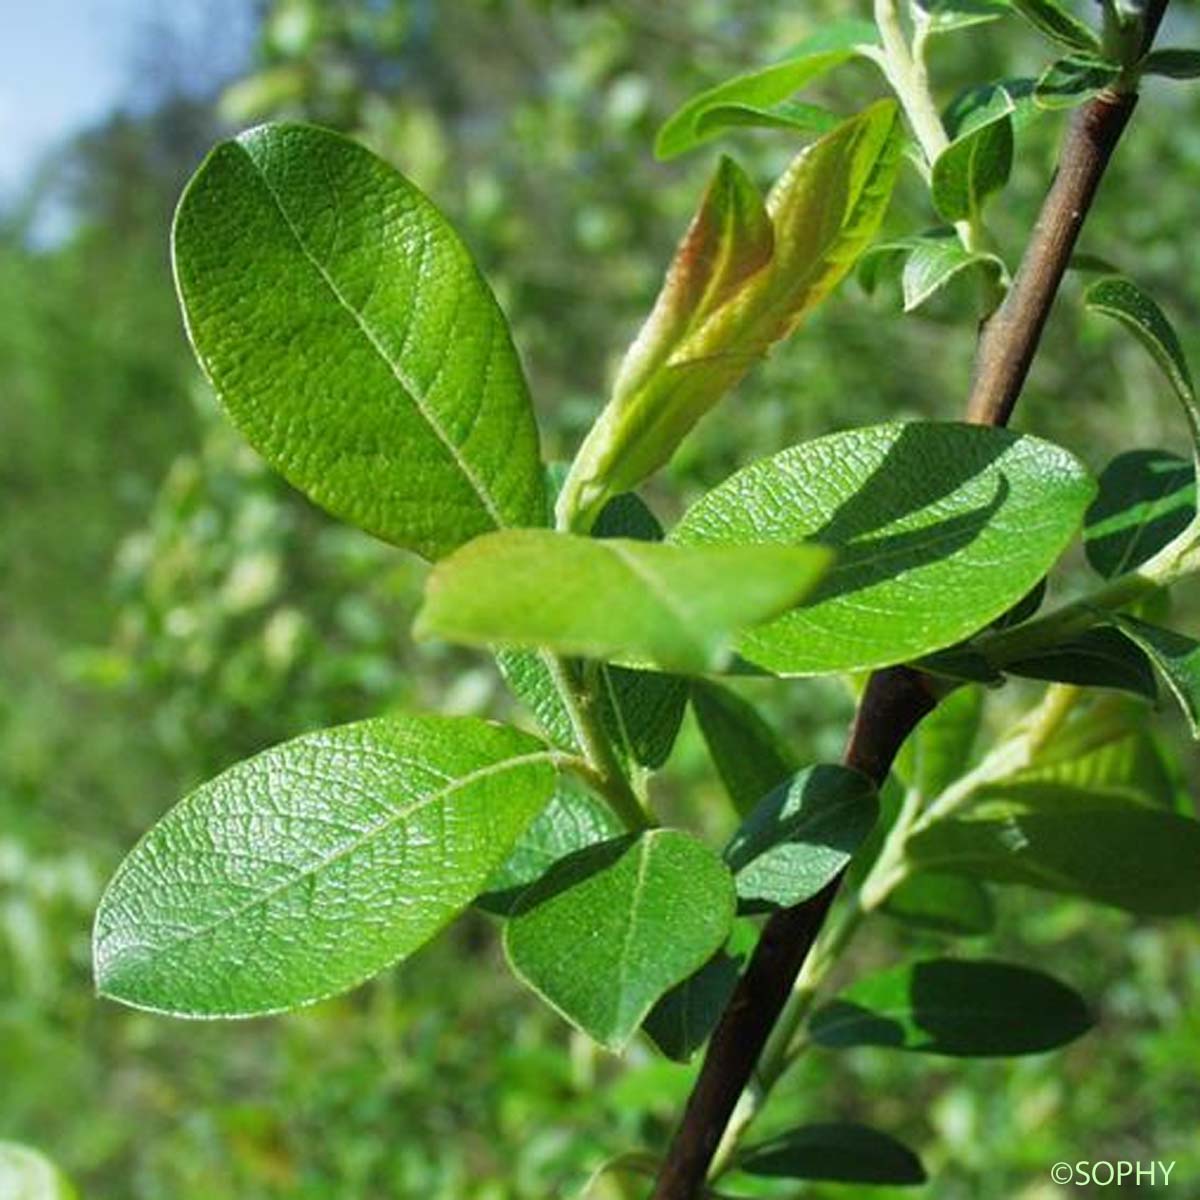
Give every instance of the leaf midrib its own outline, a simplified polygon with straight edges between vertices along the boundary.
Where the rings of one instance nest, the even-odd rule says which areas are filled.
[[[391,357],[361,313],[350,303],[329,271],[307,244],[300,230],[290,216],[280,195],[255,157],[241,141],[233,143],[246,158],[302,254],[314,269],[340,306],[349,314],[357,328],[388,369],[468,483],[496,527],[505,528],[507,524],[487,489],[439,421],[425,396],[402,365]]]

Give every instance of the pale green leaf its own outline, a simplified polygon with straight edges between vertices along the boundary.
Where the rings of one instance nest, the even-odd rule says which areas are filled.
[[[655,140],[655,154],[661,159],[668,159],[684,153],[717,135],[721,125],[704,125],[705,119],[712,111],[732,107],[769,108],[783,102],[814,79],[862,53],[863,48],[877,44],[878,36],[872,23],[860,20],[845,20],[828,23],[817,34],[793,47],[780,62],[736,77],[701,93],[688,101],[665,122]]]
[[[834,1048],[869,1045],[950,1056],[1006,1056],[1037,1053],[1062,1045],[1084,1034],[1095,1023],[1083,1000],[1075,991],[1046,974],[1025,967],[988,960],[933,959],[862,978],[810,1017],[809,1032],[814,1043]]]
[[[1127,614],[1116,614],[1113,618],[1120,630],[1141,647],[1158,669],[1186,716],[1194,737],[1200,739],[1200,642],[1188,636],[1150,624]]]
[[[501,526],[544,524],[546,513],[537,436],[523,374],[503,316],[462,242],[423,194],[383,161],[339,134],[304,125],[273,125],[253,130],[215,148],[186,189],[175,220],[173,246],[177,283],[192,344],[227,413],[255,448],[294,485],[332,514],[434,560],[476,535]]]
[[[505,949],[516,973],[567,1019],[609,1049],[621,1050],[663,993],[700,968],[726,941],[734,916],[733,878],[715,854],[695,839],[679,831],[658,829],[593,846],[562,860],[521,896],[504,929]]]
[[[1194,465],[1177,456],[1161,450],[1132,450],[1118,456],[1100,473],[1098,495],[1085,516],[1084,547],[1089,564],[1104,578],[1113,578],[1140,567],[1186,529],[1196,515],[1196,481]]]
[[[714,765],[736,810],[743,816],[748,815],[763,798],[795,774],[796,764],[783,742],[753,707],[738,694],[716,684],[696,681],[692,685],[693,709]]]
[[[895,761],[895,772],[927,800],[936,797],[968,768],[982,719],[983,693],[979,687],[961,687],[950,693],[921,721],[902,747]]]
[[[763,1143],[748,1147],[738,1155],[733,1167],[752,1176],[869,1184],[916,1185],[926,1182],[926,1175],[919,1159],[908,1147],[891,1136],[867,1126],[846,1122],[804,1125]]]
[[[648,660],[663,667],[700,672],[725,662],[734,633],[784,612],[811,589],[823,573],[830,555],[818,547],[683,547],[621,539],[594,539],[539,530],[508,530],[480,537],[436,565],[428,580],[424,602],[415,627],[416,637],[440,637],[467,645],[537,648],[598,659]]]
[[[844,869],[877,820],[880,807],[874,785],[864,774],[836,764],[822,764],[807,768],[763,798],[737,830],[725,851],[725,859],[733,873],[739,900],[753,908],[795,906],[818,892]]]
[[[611,1158],[594,1171],[577,1200],[643,1200],[660,1167],[660,1160],[651,1155],[639,1152],[631,1152]]]
[[[988,198],[1006,184],[1012,167],[1014,144],[1012,115],[1014,108],[1011,98],[1002,89],[988,112],[947,146],[933,163],[930,182],[933,205],[942,218],[949,221],[970,220],[979,216]]]
[[[96,981],[101,993],[138,1007],[188,1016],[243,1016],[292,1008],[350,988],[416,950],[474,898],[551,796],[554,783],[552,756],[536,738],[476,719],[395,716],[304,735],[236,765],[190,794],[153,827],[123,863],[101,899],[93,937]]]
[[[788,615],[743,635],[737,647],[745,659],[782,675],[810,675],[871,668],[906,661],[955,644],[1001,615],[1034,587],[1070,541],[1094,492],[1094,483],[1077,459],[1057,446],[1009,431],[952,423],[896,423],[835,434],[796,446],[746,467],[693,505],[669,538],[682,544],[823,544],[836,551],[836,563],[811,595]]]

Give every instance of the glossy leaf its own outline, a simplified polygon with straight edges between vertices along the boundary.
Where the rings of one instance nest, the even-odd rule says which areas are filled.
[[[1119,631],[1110,627],[1096,627],[1028,657],[1005,663],[1005,671],[1013,675],[1047,681],[1073,684],[1081,686],[1119,689],[1154,700],[1158,696],[1154,673],[1146,656],[1139,647]]]
[[[1011,172],[1014,146],[1012,115],[1014,107],[1006,92],[1000,91],[991,110],[975,124],[952,141],[933,163],[930,182],[933,203],[941,217],[949,221],[969,220],[978,216],[989,197],[1004,186]]]
[[[418,638],[440,637],[467,645],[539,648],[597,659],[634,659],[686,671],[703,671],[725,662],[733,633],[784,612],[812,589],[827,565],[829,553],[817,547],[683,547],[618,539],[594,539],[539,530],[507,530],[480,537],[434,567],[414,630]]]
[[[1069,55],[1050,64],[1038,79],[1034,93],[1035,104],[1044,109],[1055,110],[1077,107],[1114,83],[1120,77],[1120,67],[1095,57],[1078,55]]]
[[[863,1125],[846,1122],[836,1122],[803,1126],[744,1150],[735,1161],[736,1170],[755,1176],[872,1184],[915,1185],[925,1182],[926,1176],[919,1159],[909,1148],[890,1135]]]
[[[719,104],[705,110],[696,120],[693,130],[702,140],[731,128],[749,127],[791,131],[796,133],[820,135],[832,131],[841,119],[828,110],[815,105],[790,101],[783,101],[772,105],[762,105],[744,102]]]
[[[577,851],[622,835],[625,831],[624,825],[604,802],[587,792],[582,785],[568,776],[559,779],[552,799],[520,837],[508,857],[486,882],[486,889],[476,900],[476,906],[498,915],[507,915],[525,889],[534,883],[558,861]]]
[[[1056,0],[1010,0],[1012,7],[1048,39],[1071,50],[1087,53],[1098,53],[1100,49],[1099,39],[1090,27],[1083,23]]]
[[[817,588],[794,612],[741,636],[737,649],[747,660],[783,675],[811,675],[877,667],[908,660],[954,644],[988,624],[1026,594],[1067,546],[1094,492],[1094,483],[1073,456],[1049,443],[1003,430],[952,423],[895,423],[836,434],[790,448],[746,467],[695,503],[668,538],[683,544],[818,543],[834,548],[838,559]]]
[[[1196,516],[1196,477],[1192,463],[1161,450],[1132,450],[1118,456],[1100,473],[1098,495],[1085,516],[1084,547],[1089,564],[1104,578],[1113,578],[1140,567],[1184,530]]]
[[[1139,63],[1139,69],[1145,74],[1155,75],[1184,80],[1200,78],[1200,50],[1180,48],[1163,48],[1151,52]]]
[[[781,740],[753,707],[738,694],[716,684],[694,680],[691,693],[693,709],[714,765],[736,810],[744,816],[750,813],[761,800],[795,773],[796,765]]]
[[[1200,739],[1200,642],[1188,636],[1153,625],[1126,614],[1117,614],[1114,618],[1120,630],[1136,643],[1147,654],[1166,682],[1179,703],[1189,723],[1194,737]]]
[[[623,363],[612,397],[582,445],[558,502],[559,524],[566,528],[586,530],[609,495],[629,490],[667,461],[693,426],[765,354],[772,343],[788,335],[845,276],[874,237],[890,201],[899,166],[903,135],[895,103],[883,100],[843,123],[800,154],[773,187],[765,205],[773,241],[764,263],[765,238],[745,231],[758,230],[748,183],[715,186],[681,246],[659,300]],[[728,260],[737,267],[736,282],[713,290],[706,282],[712,264],[726,261],[704,230],[717,229],[716,246],[730,245]],[[686,286],[678,281],[694,277],[701,282]]]
[[[1179,339],[1166,315],[1152,297],[1130,280],[1115,276],[1099,280],[1085,292],[1085,304],[1093,310],[1113,318],[1128,329],[1144,346],[1164,373],[1184,408],[1191,432],[1194,454],[1200,458],[1200,408],[1190,370]]]
[[[736,985],[742,965],[752,951],[756,936],[754,927],[748,920],[735,921],[728,944],[697,971],[662,996],[644,1021],[644,1031],[664,1055],[674,1061],[687,1062],[704,1043],[719,1019]]]
[[[768,109],[785,101],[812,80],[860,54],[861,48],[878,42],[875,27],[867,21],[845,20],[828,23],[819,33],[795,46],[780,62],[736,77],[693,97],[667,120],[656,137],[655,154],[661,159],[673,158],[715,137],[722,127],[708,120],[713,112],[733,107]]]
[[[1086,898],[1137,913],[1152,915],[1178,915],[1200,908],[1200,822],[1155,809],[1121,795],[1050,783],[1012,782],[988,790],[968,813],[938,822],[910,838],[905,851],[914,869],[962,873],[999,883],[1015,883]]]
[[[551,796],[555,777],[550,754],[536,739],[505,727],[467,718],[387,717],[305,735],[238,764],[193,792],[152,828],[120,867],[101,900],[94,930],[96,983],[103,994],[138,1007],[191,1016],[237,1016],[285,1010],[348,989],[417,949],[472,900]]]
[[[921,871],[907,877],[889,894],[880,909],[897,920],[921,929],[952,936],[978,936],[990,932],[994,924],[995,912],[991,895],[981,883],[967,876]]]
[[[1045,115],[1033,100],[1037,80],[1024,77],[1011,77],[996,81],[973,85],[958,93],[942,113],[942,120],[948,134],[953,141],[987,120],[1008,104],[1012,105],[1011,117],[1015,134],[1019,132]]]
[[[1094,1022],[1082,998],[1070,988],[1040,971],[995,961],[934,959],[876,974],[856,982],[811,1017],[808,1028],[813,1042],[833,1049],[868,1045],[952,1056],[1008,1056],[1043,1052],[1071,1041],[1088,1030]]]
[[[544,524],[546,515],[537,436],[523,374],[503,316],[462,242],[423,194],[378,157],[338,134],[302,124],[258,127],[215,148],[186,189],[174,223],[173,248],[177,283],[192,344],[227,413],[253,446],[291,483],[332,514],[434,560],[478,534],[500,527]]]
[[[987,272],[997,281],[1006,278],[1005,266],[999,258],[991,254],[965,251],[955,238],[917,238],[907,257],[902,275],[904,310],[911,313],[965,272],[971,270]]]
[[[725,943],[733,920],[734,896],[732,877],[716,855],[695,839],[679,831],[657,829],[594,846],[562,860],[521,896],[505,927],[505,949],[516,973],[567,1019],[609,1049],[621,1050],[663,993],[700,968]]]
[[[13,1142],[0,1141],[0,1196],[7,1200],[77,1200],[78,1194],[69,1181],[49,1159],[30,1147]]]
[[[864,774],[833,764],[822,764],[805,769],[762,799],[734,834],[724,854],[734,876],[738,897],[745,904],[759,908],[766,906],[791,907],[815,894],[843,870],[876,821],[880,809],[874,786]]]

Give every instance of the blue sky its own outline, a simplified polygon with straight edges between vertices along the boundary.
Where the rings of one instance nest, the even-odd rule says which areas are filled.
[[[245,13],[245,0],[15,0],[5,8],[0,46],[0,197],[12,191],[28,174],[41,155],[82,126],[99,119],[134,92],[139,64],[145,69],[147,40],[153,27],[168,30],[185,44],[204,44],[205,35],[221,37],[224,51],[234,39],[238,54],[245,49],[245,21],[240,31],[229,26],[230,12]]]

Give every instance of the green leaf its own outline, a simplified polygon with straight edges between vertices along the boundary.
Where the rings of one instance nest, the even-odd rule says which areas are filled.
[[[737,812],[745,817],[771,791],[791,778],[797,767],[782,741],[751,705],[735,692],[710,682],[693,681],[691,693],[693,709],[714,765]]]
[[[902,1143],[884,1132],[848,1121],[803,1126],[744,1150],[735,1161],[735,1168],[750,1175],[853,1183],[907,1185],[922,1184],[927,1178],[918,1157]]]
[[[1011,99],[1001,88],[991,108],[979,120],[947,146],[933,164],[930,182],[933,204],[940,216],[947,221],[972,220],[980,214],[987,199],[1006,184],[1012,167],[1014,144],[1012,114],[1015,108]]]
[[[896,104],[883,100],[843,123],[799,155],[774,185],[765,205],[773,240],[764,262],[765,237],[748,230],[759,230],[749,183],[714,183],[699,216],[681,246],[658,302],[623,363],[610,401],[584,441],[558,500],[560,526],[585,531],[610,495],[631,489],[667,461],[696,422],[765,355],[772,343],[790,334],[843,278],[874,237],[888,206],[899,168],[903,136]],[[709,264],[727,261],[732,263],[729,286],[709,287]]]
[[[1194,455],[1200,460],[1200,408],[1189,367],[1177,335],[1162,309],[1145,291],[1126,278],[1115,276],[1099,280],[1088,289],[1084,298],[1086,306],[1093,310],[1112,317],[1127,328],[1144,346],[1164,373],[1183,406],[1192,437]]]
[[[524,890],[538,880],[558,861],[577,851],[622,835],[626,829],[606,803],[593,796],[571,778],[563,776],[559,780],[552,799],[521,836],[508,857],[486,882],[485,890],[474,903],[486,911],[503,916],[509,913]]]
[[[959,682],[976,683],[991,687],[1002,684],[1005,676],[984,655],[967,644],[963,643],[918,658],[911,664],[918,670]]]
[[[925,799],[934,799],[968,768],[982,719],[983,693],[979,687],[964,687],[951,692],[921,721],[902,747],[895,764],[896,772]]]
[[[921,929],[954,936],[978,936],[990,932],[994,925],[995,911],[991,895],[982,884],[967,876],[921,871],[906,877],[887,897],[880,910],[897,920]]]
[[[616,1157],[602,1164],[592,1175],[577,1200],[643,1200],[661,1165],[659,1159],[651,1155],[639,1152],[630,1152]]]
[[[1200,908],[1200,822],[1148,807],[1121,794],[1045,783],[1014,781],[985,790],[968,813],[939,821],[910,838],[905,852],[914,869],[962,873],[999,883],[1015,883],[1078,896],[1137,913],[1152,915],[1179,915]]]
[[[1168,452],[1157,450],[1131,450],[1114,458],[1100,475],[1098,495],[1086,513],[1084,525],[1084,546],[1088,562],[1103,578],[1110,579],[1138,568],[1182,533],[1196,516],[1196,476],[1192,464]]]
[[[539,727],[554,744],[564,750],[577,751],[579,747],[572,719],[556,684],[549,655],[532,651],[520,650],[494,649],[494,656],[503,679],[515,696],[523,702],[534,716]]]
[[[810,675],[872,668],[906,661],[959,642],[1007,610],[1030,590],[1069,543],[1094,492],[1094,484],[1080,463],[1060,447],[1008,431],[960,423],[892,423],[839,433],[798,445],[746,467],[694,504],[668,539],[683,544],[820,543],[836,551],[835,565],[804,603],[786,616],[743,635],[737,647],[746,660],[783,675]]]
[[[767,906],[791,907],[814,895],[842,871],[878,819],[879,805],[874,785],[864,774],[835,764],[822,764],[807,768],[763,798],[737,830],[725,851],[725,860],[732,870],[739,900],[757,909]]]
[[[177,283],[192,344],[228,415],[256,449],[291,483],[331,513],[391,542],[435,560],[480,533],[503,526],[544,525],[546,510],[536,431],[526,385],[503,315],[463,244],[425,196],[383,161],[339,134],[304,125],[263,126],[215,148],[187,187],[176,217],[172,242]]]
[[[855,983],[810,1018],[809,1029],[813,1042],[833,1049],[869,1045],[953,1056],[1008,1056],[1042,1052],[1068,1043],[1091,1028],[1093,1019],[1079,994],[1040,971],[995,961],[934,959],[876,974]]]
[[[1010,0],[1011,6],[1032,25],[1048,39],[1069,49],[1089,53],[1098,53],[1101,47],[1099,39],[1090,27],[1083,23],[1055,0]]]
[[[190,794],[153,827],[119,868],[100,902],[94,934],[95,974],[100,993],[138,1007],[188,1016],[242,1016],[290,1009],[350,988],[415,951],[473,899],[550,797],[554,783],[552,756],[536,738],[472,718],[396,717],[371,720],[305,735],[238,764]]]
[[[1083,686],[1124,690],[1154,700],[1157,696],[1157,688],[1150,662],[1138,646],[1116,629],[1104,626],[1091,629],[1031,656],[1005,663],[1005,671],[1016,676]]]
[[[756,930],[749,921],[735,921],[729,942],[696,972],[678,984],[660,998],[644,1022],[644,1031],[664,1055],[674,1061],[687,1062],[704,1043],[718,1022],[736,985],[743,962],[749,957],[756,939]]]
[[[1113,618],[1119,629],[1131,639],[1146,653],[1157,668],[1182,708],[1195,738],[1200,739],[1200,642],[1177,632],[1161,628],[1126,614],[1115,614]]]
[[[468,645],[550,649],[571,656],[648,660],[663,667],[698,672],[717,667],[726,660],[733,633],[779,614],[812,589],[830,556],[818,547],[683,547],[621,539],[594,539],[540,530],[506,530],[480,537],[434,567],[414,630],[418,638],[438,637]]]
[[[726,942],[734,915],[734,889],[729,872],[712,851],[683,832],[657,829],[590,847],[562,860],[521,896],[504,929],[505,949],[515,972],[569,1021],[612,1050],[622,1049],[661,995],[700,968]]]
[[[721,124],[705,123],[711,113],[732,107],[768,109],[784,101],[814,79],[862,53],[862,47],[876,45],[878,35],[872,23],[858,20],[829,22],[819,33],[795,46],[779,63],[736,77],[701,93],[687,102],[664,123],[655,141],[655,155],[664,160],[678,156],[709,140],[720,132]]]
[[[1047,580],[1043,577],[1025,597],[999,618],[992,623],[992,628],[998,630],[1010,629],[1027,621],[1037,613],[1044,601],[1047,589]]]
[[[790,131],[807,134],[825,134],[835,129],[841,118],[828,110],[815,105],[790,101],[783,101],[772,105],[758,105],[750,103],[730,103],[716,105],[704,111],[694,125],[695,132],[702,140],[730,128],[751,127]]]
[[[1186,80],[1200,77],[1200,50],[1180,48],[1163,48],[1152,52],[1142,59],[1139,68],[1142,73]]]
[[[1034,101],[1036,79],[1021,77],[1011,77],[996,81],[973,85],[958,93],[942,113],[943,123],[950,138],[956,139],[990,118],[1011,103],[1014,133],[1018,133],[1045,115]]]
[[[994,254],[965,251],[956,238],[949,236],[941,238],[928,237],[916,239],[906,259],[902,279],[905,312],[914,311],[965,271],[976,270],[991,274],[995,280],[1007,280],[1007,273],[1003,262]]]
[[[1035,103],[1041,108],[1052,111],[1079,106],[1116,81],[1122,72],[1119,66],[1091,56],[1081,55],[1068,55],[1050,64],[1038,79],[1034,93]]]
[[[6,1200],[77,1200],[78,1193],[67,1179],[50,1160],[30,1147],[12,1142],[0,1141],[0,1195]]]

